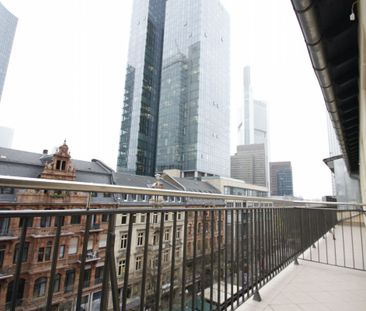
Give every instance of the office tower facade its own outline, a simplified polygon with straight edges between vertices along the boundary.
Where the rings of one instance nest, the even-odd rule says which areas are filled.
[[[14,131],[13,129],[1,126],[0,127],[0,147],[9,148],[13,147],[12,146],[13,141]]]
[[[265,144],[251,144],[247,145],[241,145],[237,146],[237,151],[235,155],[231,156],[231,177],[237,179],[243,180],[247,183],[251,184],[265,187],[267,186],[266,173],[266,148]]]
[[[7,70],[10,56],[14,38],[17,24],[17,18],[11,13],[0,3],[0,102],[1,98],[3,89]]]
[[[292,169],[291,162],[270,162],[270,187],[272,196],[293,196],[293,190]]]
[[[165,169],[181,169],[186,177],[208,176],[212,175],[229,176],[229,163],[230,159],[229,148],[229,98],[230,94],[229,79],[229,16],[218,0],[169,0],[166,6],[166,13],[162,75],[156,167],[159,172]]]
[[[155,164],[158,116],[160,91],[161,67],[163,45],[165,13],[166,0],[143,0],[139,1],[134,1],[132,18],[127,70],[125,84],[125,93],[122,116],[119,149],[117,164],[117,170],[121,172],[127,172],[140,175],[154,175],[155,171]]]

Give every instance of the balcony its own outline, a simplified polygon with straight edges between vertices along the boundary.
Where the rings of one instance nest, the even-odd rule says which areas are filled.
[[[184,203],[172,207],[168,205],[132,208],[126,208],[115,205],[87,204],[84,209],[77,208],[58,210],[17,210],[17,202],[9,202],[7,210],[0,210],[0,217],[21,218],[23,223],[17,238],[19,253],[14,259],[12,252],[4,253],[3,267],[10,266],[12,273],[6,280],[1,280],[6,291],[6,303],[12,311],[17,309],[17,300],[22,299],[22,307],[26,309],[34,301],[32,289],[25,291],[24,287],[30,275],[21,267],[27,265],[36,270],[38,263],[31,261],[28,249],[40,252],[33,244],[25,248],[26,243],[36,243],[29,237],[38,229],[27,226],[34,217],[50,216],[56,225],[55,235],[44,241],[51,249],[51,268],[36,277],[34,288],[42,297],[37,296],[38,307],[50,310],[55,290],[78,309],[86,295],[98,295],[84,288],[84,280],[100,279],[102,274],[101,310],[126,310],[129,301],[134,301],[133,310],[214,310],[252,308],[273,310],[277,308],[270,300],[275,291],[267,289],[281,279],[288,280],[283,287],[275,285],[277,292],[291,289],[290,283],[299,292],[292,297],[304,297],[298,284],[303,283],[313,291],[326,290],[326,283],[348,292],[364,282],[366,239],[364,223],[365,215],[360,205],[341,204],[349,210],[338,210],[336,203],[320,202],[296,202],[267,198],[248,198],[237,196],[142,188],[35,179],[13,178],[0,176],[0,186],[39,189],[55,189],[61,191],[89,192],[134,193],[142,195],[166,195],[197,199],[197,205],[186,208]],[[165,236],[166,230],[158,230],[159,247],[152,249],[150,243],[154,233],[151,229],[150,221],[152,213],[182,215],[183,225],[178,223],[176,216],[169,224],[170,234]],[[113,250],[120,234],[116,227],[116,215],[128,214],[126,249],[122,256]],[[75,235],[62,235],[64,224],[60,219],[76,215],[86,219],[82,234],[79,225],[75,225]],[[93,230],[91,219],[101,215],[108,215],[107,239],[106,243],[101,237],[102,232],[88,235]],[[227,203],[237,202],[244,206],[247,200],[256,201],[258,207],[229,207]],[[136,213],[145,214],[146,223],[143,228],[132,221]],[[143,245],[137,247],[142,250],[136,254],[137,236],[142,229],[144,233]],[[291,302],[290,294],[284,294],[283,298],[276,296],[277,301]],[[80,259],[76,263],[66,255],[76,252]],[[191,227],[193,238],[188,239],[188,219],[193,223]],[[173,235],[181,226],[180,241]],[[346,277],[345,268],[353,269],[350,278]],[[216,202],[215,206],[204,204],[205,200]],[[262,297],[263,302],[252,302],[251,296],[258,300]],[[58,263],[62,257],[63,268],[59,270]],[[67,224],[67,232],[72,232],[73,226]],[[300,266],[289,265],[298,259]],[[334,278],[327,279],[330,270]],[[351,287],[346,290],[343,281]],[[361,273],[364,277],[357,277],[355,273]],[[93,252],[87,249],[93,244]],[[6,250],[12,247],[9,241]],[[364,289],[355,292],[355,297]],[[268,207],[270,201],[275,207]],[[54,289],[47,284],[55,284]],[[316,284],[311,283],[314,278]]]
[[[97,252],[96,251],[88,250],[85,257],[85,262],[88,263],[100,260],[101,258],[99,257]],[[81,258],[77,261],[78,263],[82,263],[83,259],[81,255]]]

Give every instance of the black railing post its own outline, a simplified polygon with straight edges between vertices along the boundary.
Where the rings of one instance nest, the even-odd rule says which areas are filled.
[[[58,259],[59,244],[61,231],[61,228],[63,216],[57,216],[55,220],[56,222],[56,231],[55,240],[52,257],[51,269],[50,276],[50,280],[48,284],[48,289],[46,305],[46,310],[51,310],[52,301],[52,297],[54,289],[55,275],[56,271],[56,267]]]
[[[185,310],[185,298],[186,292],[185,294],[186,280],[186,267],[187,247],[187,237],[188,231],[187,233],[188,227],[188,212],[186,211],[184,211],[184,228],[183,247],[183,257],[182,276],[182,281],[181,300],[181,309],[184,310]]]
[[[163,236],[164,238],[164,222],[165,214],[163,210],[160,214],[161,219],[160,220],[159,244],[158,258],[157,277],[156,282],[155,303],[155,309],[156,311],[160,309],[160,302],[161,282],[162,261]]]
[[[80,311],[81,309],[82,289],[83,289],[85,265],[86,259],[87,249],[89,238],[89,233],[91,225],[91,220],[92,216],[91,214],[87,214],[86,218],[85,229],[83,237],[83,242],[82,255],[80,261],[79,278],[77,295],[76,310],[76,311]],[[90,207],[91,195],[89,192],[87,199],[86,211],[87,210],[88,211]]]
[[[13,287],[12,291],[11,304],[10,310],[15,311],[17,304],[17,299],[19,283],[23,258],[24,251],[25,247],[26,233],[27,233],[28,221],[32,218],[25,217],[21,217],[22,221],[23,221],[22,225],[20,242],[18,247],[16,261],[16,267],[15,271]]]
[[[146,223],[145,232],[144,251],[143,268],[142,275],[141,290],[140,307],[140,311],[144,311],[145,309],[145,299],[146,279],[147,269],[148,257],[149,239],[150,219],[150,213],[146,213]]]
[[[130,262],[132,238],[133,220],[134,213],[130,213],[129,216],[128,232],[127,241],[126,254],[126,258],[124,276],[123,286],[122,293],[122,310],[126,310],[127,297],[128,287],[128,283],[130,266]]]
[[[108,261],[107,272],[109,272],[109,276],[111,288],[112,296],[113,310],[115,311],[119,310],[119,298],[117,278],[116,268],[115,261],[115,255],[114,251],[115,245],[115,214],[108,214],[108,232],[106,248],[106,253],[105,257],[108,257]],[[107,279],[109,278],[104,277],[103,279]],[[103,270],[106,271],[106,269]]]

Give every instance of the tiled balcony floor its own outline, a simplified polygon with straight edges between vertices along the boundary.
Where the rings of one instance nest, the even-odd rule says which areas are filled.
[[[366,311],[366,272],[322,264],[318,263],[299,260],[299,266],[292,264],[280,273],[260,290],[262,301],[260,302],[253,301],[252,297],[237,310],[241,311],[309,311],[362,311]],[[361,260],[361,246],[357,248],[358,243],[354,244],[356,264]],[[316,247],[324,250],[325,239],[320,239]],[[333,251],[329,251],[329,258],[330,262],[334,261]],[[337,228],[335,233],[338,238],[339,228]],[[343,258],[339,258],[340,260],[339,264],[343,262]],[[330,241],[328,233],[326,241]],[[309,257],[309,254],[305,254],[305,258]],[[316,255],[313,259],[318,259]]]
[[[332,310],[337,311],[362,311],[366,310],[366,272],[331,266],[299,260],[299,267],[292,264],[283,271],[260,290],[262,301],[258,302],[249,299],[244,305],[237,310],[241,311],[257,311],[261,310],[268,311],[326,311]]]

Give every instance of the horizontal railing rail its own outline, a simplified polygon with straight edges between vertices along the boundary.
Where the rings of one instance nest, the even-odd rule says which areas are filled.
[[[366,203],[346,202],[331,202],[300,200],[292,200],[269,197],[259,197],[232,195],[227,195],[223,194],[173,190],[153,188],[137,187],[114,185],[81,182],[35,178],[16,177],[0,175],[0,187],[18,188],[25,189],[53,190],[72,191],[78,191],[90,193],[95,192],[100,192],[120,194],[126,193],[131,194],[144,194],[154,196],[170,196],[185,197],[201,199],[208,199],[240,201],[267,202],[286,204],[292,206],[333,206],[335,207],[339,205],[355,207],[361,208],[366,206]]]
[[[363,220],[362,204],[348,204],[349,211],[336,210],[337,203],[278,200],[267,198],[247,197],[128,187],[5,177],[0,176],[0,186],[20,189],[14,195],[22,199],[0,204],[0,223],[11,235],[0,238],[1,265],[0,284],[3,291],[0,310],[21,308],[39,310],[83,310],[220,310],[235,309],[252,296],[260,300],[259,289],[303,253],[305,259],[313,244],[333,233],[341,225],[354,220],[354,214]],[[93,201],[92,192],[119,194],[128,193],[151,195],[149,202],[133,203],[116,201],[106,202]],[[48,195],[24,191],[23,189],[71,191],[76,195],[80,192],[80,200],[62,202],[61,194],[56,198],[60,202],[42,201]],[[165,196],[185,197],[186,201],[172,202],[161,199]],[[257,208],[248,205],[257,202]],[[85,207],[80,209],[81,198]],[[351,217],[339,217],[348,213]]]

